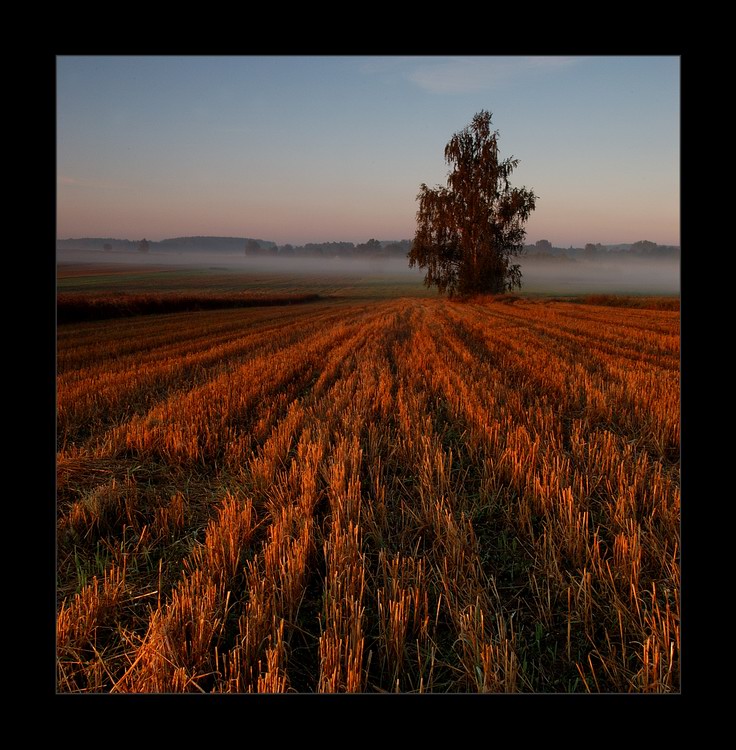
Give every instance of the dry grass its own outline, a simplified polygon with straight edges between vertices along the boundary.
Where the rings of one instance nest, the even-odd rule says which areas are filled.
[[[657,310],[680,311],[680,301],[679,297],[628,296],[622,295],[597,294],[582,296],[578,301],[587,304],[605,306],[625,307]]]
[[[679,537],[680,511],[679,312],[672,309],[512,299],[457,302],[415,299],[213,311],[62,325],[58,336],[58,691],[66,692],[679,692]]]

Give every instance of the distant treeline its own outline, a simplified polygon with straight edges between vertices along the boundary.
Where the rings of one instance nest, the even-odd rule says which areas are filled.
[[[215,237],[182,237],[159,241],[104,238],[85,238],[57,240],[56,245],[57,250],[82,250],[106,252],[154,253],[178,253],[182,254],[207,252],[253,256],[316,257],[406,257],[411,247],[411,240],[400,240],[382,241],[371,239],[364,243],[340,242],[308,243],[304,245],[283,244],[279,246],[273,241],[251,238]]]
[[[599,243],[588,243],[583,247],[571,247],[565,248],[553,246],[548,240],[539,240],[534,245],[525,245],[525,256],[540,259],[563,260],[619,258],[629,256],[640,256],[654,259],[661,258],[680,258],[680,247],[660,245],[647,240],[643,240],[629,244],[603,245]]]
[[[167,239],[159,241],[102,238],[85,238],[57,240],[56,245],[57,250],[82,250],[106,252],[186,254],[207,252],[250,256],[315,257],[319,258],[342,257],[386,257],[405,258],[411,249],[412,241],[407,239],[382,241],[371,239],[364,243],[337,241],[299,245],[286,244],[281,245],[269,240],[240,237],[200,237],[195,236]],[[524,247],[524,256],[541,260],[566,260],[618,258],[629,256],[639,256],[653,259],[680,258],[680,247],[660,245],[647,240],[627,244],[607,245],[589,243],[582,247],[558,247],[544,239]]]

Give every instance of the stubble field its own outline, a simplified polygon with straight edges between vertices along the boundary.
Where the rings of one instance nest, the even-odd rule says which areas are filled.
[[[511,297],[460,303],[429,296],[323,294],[298,304],[196,310],[60,323],[57,332],[57,686],[58,692],[679,692],[680,384],[679,310]]]

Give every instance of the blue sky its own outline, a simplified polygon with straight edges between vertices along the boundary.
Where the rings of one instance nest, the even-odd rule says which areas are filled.
[[[93,236],[154,240],[187,235],[244,236],[289,243],[410,239],[415,230],[416,198],[420,184],[445,184],[448,168],[443,159],[444,144],[481,109],[491,110],[502,156],[521,160],[511,183],[533,189],[538,196],[537,208],[527,226],[527,243],[547,238],[556,246],[628,242],[646,239],[662,244],[680,244],[680,60],[677,56],[549,57],[368,57],[350,56],[132,57],[62,56],[57,58],[57,238]]]

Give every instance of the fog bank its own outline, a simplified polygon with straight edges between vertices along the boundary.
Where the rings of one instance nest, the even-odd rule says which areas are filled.
[[[273,275],[339,277],[365,276],[393,278],[422,284],[425,272],[417,268],[409,268],[407,259],[399,257],[358,257],[250,256],[211,252],[155,253],[108,252],[89,250],[57,250],[57,263],[101,266],[111,269],[116,266],[158,269],[199,269],[269,276]],[[660,295],[678,295],[680,291],[680,264],[678,259],[650,259],[623,254],[619,256],[591,260],[579,259],[540,259],[533,256],[516,258],[522,270],[522,293],[566,295],[593,293]]]
[[[57,263],[91,265],[160,268],[202,269],[243,273],[303,275],[317,276],[332,275],[340,276],[358,274],[417,277],[421,283],[423,272],[408,267],[408,260],[403,258],[375,256],[367,257],[328,257],[324,258],[304,256],[250,256],[211,252],[157,253],[106,252],[91,250],[74,250],[58,249],[56,253]]]
[[[676,259],[650,259],[628,256],[591,260],[559,260],[549,261],[523,257],[518,260],[522,273],[522,292],[570,295],[590,293],[672,295],[680,295],[680,262]]]

